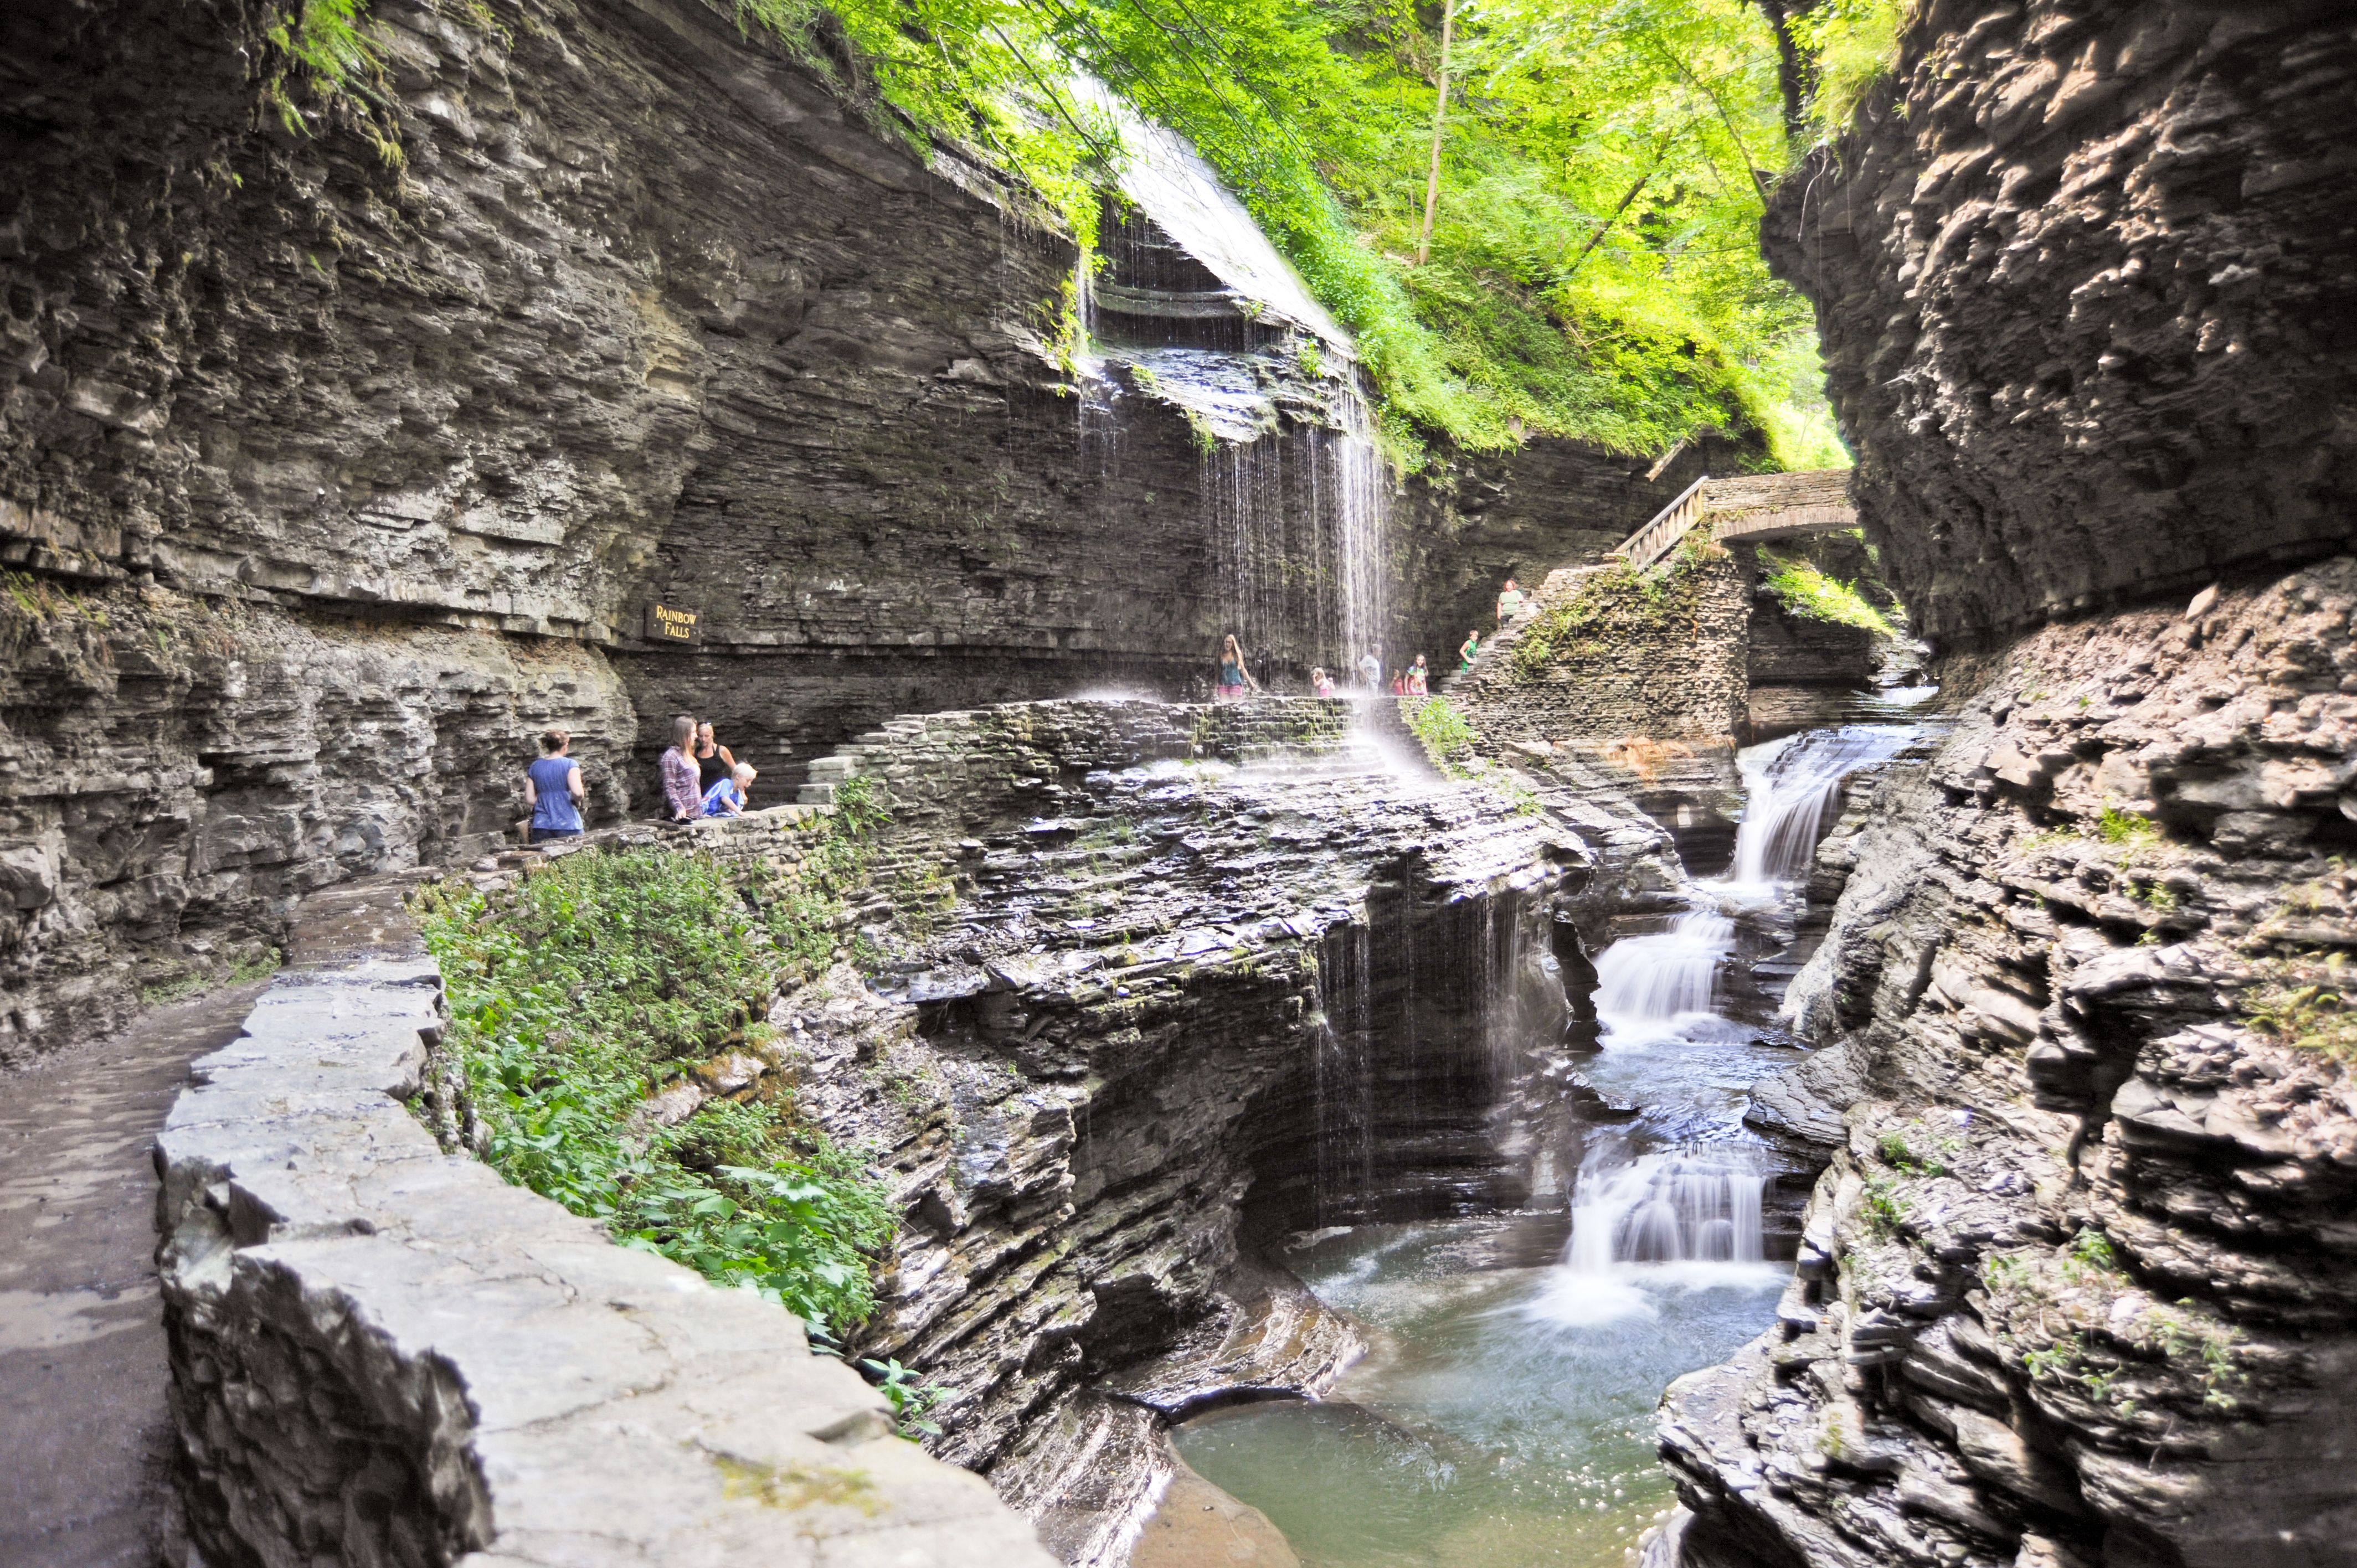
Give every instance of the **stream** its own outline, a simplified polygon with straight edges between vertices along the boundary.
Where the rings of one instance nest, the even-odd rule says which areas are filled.
[[[1279,1256],[1321,1300],[1363,1324],[1372,1347],[1322,1402],[1279,1401],[1218,1410],[1180,1425],[1172,1437],[1187,1465],[1267,1516],[1309,1568],[1620,1568],[1641,1532],[1673,1504],[1672,1483],[1654,1460],[1653,1411],[1665,1386],[1684,1372],[1720,1361],[1770,1326],[1791,1264],[1768,1259],[1761,1197],[1773,1168],[1765,1146],[1740,1123],[1751,1084],[1796,1060],[1793,1050],[1725,1015],[1722,979],[1736,952],[1737,910],[1774,919],[1837,809],[1843,779],[1890,757],[1920,730],[1892,723],[1813,731],[1748,749],[1740,757],[1749,800],[1728,876],[1696,885],[1711,901],[1658,931],[1622,937],[1597,957],[1601,1050],[1582,1064],[1582,1076],[1609,1099],[1637,1109],[1626,1124],[1590,1128],[1568,1210],[1332,1229],[1294,1236]]]

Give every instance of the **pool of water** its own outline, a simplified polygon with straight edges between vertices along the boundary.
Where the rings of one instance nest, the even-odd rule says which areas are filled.
[[[1318,1296],[1375,1329],[1376,1345],[1323,1403],[1286,1402],[1232,1408],[1188,1422],[1173,1435],[1188,1464],[1215,1484],[1265,1511],[1312,1568],[1620,1568],[1637,1534],[1672,1502],[1670,1483],[1653,1459],[1652,1412],[1664,1386],[1681,1373],[1718,1361],[1767,1326],[1790,1264],[1684,1263],[1618,1265],[1606,1273],[1576,1273],[1558,1262],[1566,1225],[1559,1216],[1496,1218],[1361,1228],[1301,1239],[1286,1258]]]

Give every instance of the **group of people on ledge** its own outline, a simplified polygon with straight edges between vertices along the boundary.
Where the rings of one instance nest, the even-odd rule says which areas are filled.
[[[749,789],[759,772],[751,763],[736,759],[726,747],[716,744],[712,725],[682,714],[673,721],[673,744],[660,758],[663,798],[662,820],[675,822],[741,815],[748,809]],[[541,756],[525,770],[524,797],[532,814],[525,825],[526,843],[536,844],[578,836],[584,832],[582,810],[587,795],[580,765],[570,754],[570,736],[564,728],[551,727],[540,736]]]
[[[673,745],[662,753],[660,762],[666,820],[683,822],[742,815],[748,806],[749,789],[759,771],[749,761],[740,761],[716,740],[712,723],[682,714],[673,720]]]
[[[1394,671],[1386,685],[1382,660],[1377,653],[1369,650],[1354,664],[1361,689],[1372,696],[1387,691],[1396,696],[1428,696],[1431,678],[1426,656],[1418,652],[1410,667]],[[1231,633],[1224,638],[1214,688],[1215,702],[1239,702],[1264,690],[1251,672],[1237,635]],[[1528,600],[1515,579],[1509,576],[1498,596],[1496,607],[1497,626],[1501,628],[1522,613]],[[1459,649],[1459,674],[1473,670],[1482,646],[1478,628],[1470,631]],[[1330,698],[1338,693],[1334,677],[1321,666],[1309,671],[1312,695]]]

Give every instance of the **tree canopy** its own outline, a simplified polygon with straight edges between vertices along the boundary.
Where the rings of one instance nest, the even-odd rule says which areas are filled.
[[[1817,131],[1835,130],[1888,65],[1899,0],[1464,0],[1456,7],[1434,239],[1428,262],[1416,264],[1440,69],[1440,6],[1409,0],[735,0],[741,21],[774,34],[891,134],[949,138],[1023,177],[1091,244],[1102,190],[1123,156],[1117,128],[1071,86],[1082,70],[1198,145],[1361,349],[1394,453],[1413,463],[1434,435],[1476,449],[1557,434],[1633,453],[1660,453],[1705,430],[1758,430],[1786,467],[1846,463],[1825,403],[1807,306],[1768,274],[1756,237],[1767,191],[1813,130],[1787,125],[1775,15],[1815,87]],[[303,0],[301,27],[273,38],[315,73],[336,59],[363,0]]]

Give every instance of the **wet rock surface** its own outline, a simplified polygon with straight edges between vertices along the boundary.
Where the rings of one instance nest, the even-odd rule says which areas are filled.
[[[1174,1462],[1162,1435],[1168,1421],[1214,1402],[1318,1391],[1360,1348],[1356,1331],[1259,1255],[1261,1240],[1314,1224],[1480,1211],[1562,1194],[1566,1126],[1583,1098],[1565,971],[1642,891],[1641,862],[1670,886],[1667,837],[1631,809],[1582,800],[1563,818],[1384,751],[1383,725],[1346,702],[1284,698],[1217,709],[1123,701],[1039,703],[898,719],[815,770],[822,779],[872,778],[888,789],[894,813],[866,920],[879,956],[780,1000],[761,1063],[837,1141],[877,1149],[906,1220],[859,1349],[903,1359],[959,1391],[942,1412],[942,1455],[981,1468],[1070,1562],[1095,1562],[1116,1551]],[[1575,792],[1534,767],[1534,793]]]
[[[2345,1396],[2357,1359],[2357,1251],[2344,1219],[2357,1190],[2357,1113],[2339,1010],[2305,987],[2331,984],[2349,946],[2345,788],[2357,772],[2357,563],[2343,557],[2256,588],[2202,593],[2192,607],[2050,628],[1953,676],[1975,692],[1934,757],[1898,767],[1857,835],[1851,875],[1824,945],[1794,984],[1788,1009],[1822,1052],[1803,1069],[1817,1095],[1764,1092],[1754,1112],[1824,1137],[1828,1108],[1847,1101],[1845,1141],[1815,1192],[1781,1328],[1731,1364],[1680,1381],[1663,1407],[1663,1446],[1695,1518],[1654,1549],[1663,1561],[1836,1563],[2314,1563],[2341,1561],[2357,1511],[2357,1434]]]
[[[1909,15],[1896,81],[1867,93],[1861,121],[1832,149],[1782,183],[1763,234],[1775,268],[1817,302],[1832,397],[1858,459],[1852,495],[1922,634],[1951,641],[2161,591],[2190,595],[2223,569],[2330,552],[2350,538],[2357,274],[2349,263],[2352,174],[2344,135],[2357,117],[2357,36],[2343,5],[2308,0],[2255,9],[2184,4],[1940,1]]]

